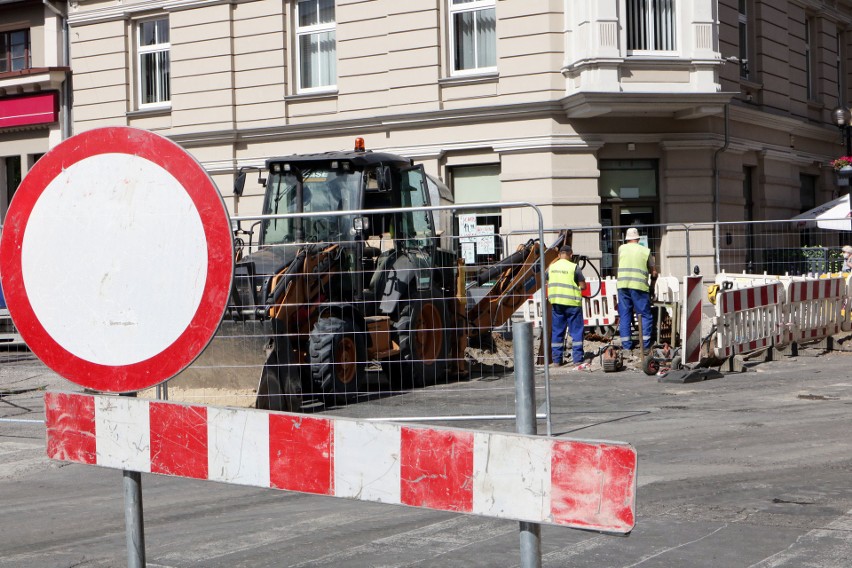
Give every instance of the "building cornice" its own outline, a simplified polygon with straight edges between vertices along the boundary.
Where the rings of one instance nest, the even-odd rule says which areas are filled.
[[[832,125],[807,122],[797,118],[770,113],[743,105],[731,105],[729,111],[731,121],[734,121],[786,132],[794,132],[798,136],[805,136],[819,139],[832,135],[836,132],[836,127]]]
[[[234,130],[229,130],[169,135],[169,138],[185,147],[206,146],[212,143],[223,143],[272,139],[281,141],[309,138],[343,135],[350,133],[366,134],[372,132],[382,132],[402,126],[413,126],[427,128],[466,125],[510,119],[550,118],[561,114],[561,106],[557,100],[523,104],[513,104],[418,113],[414,113],[318,122],[310,122],[269,127]]]
[[[638,115],[649,117],[668,117],[686,120],[721,114],[725,105],[738,93],[731,92],[695,93],[619,92],[579,92],[562,98],[562,107],[567,117],[577,119],[604,117],[634,117]]]
[[[525,104],[497,105],[484,107],[316,122],[237,130],[227,130],[169,135],[171,139],[187,148],[244,142],[273,141],[287,142],[309,138],[350,136],[363,136],[403,127],[434,128],[450,126],[462,126],[495,121],[562,118],[562,101],[545,101]],[[374,150],[390,151],[421,160],[439,159],[449,153],[486,149],[501,154],[547,151],[572,152],[595,152],[606,144],[619,143],[655,143],[668,150],[715,149],[724,146],[723,134],[634,133],[589,135],[565,134],[459,140],[449,143],[419,145],[400,147],[373,147]],[[797,137],[825,138],[830,128],[731,104],[731,120],[760,126],[784,132],[794,132]],[[822,162],[826,157],[778,145],[768,145],[736,138],[731,140],[728,152],[761,152],[767,156],[807,164]],[[232,171],[236,165],[262,165],[262,158],[250,158],[237,162],[228,160],[204,165],[213,171]]]
[[[81,6],[88,3],[84,0],[76,2],[70,2],[70,9],[68,17],[69,26],[88,24],[127,19],[140,14],[155,12],[173,12],[190,9],[227,4],[237,4],[254,0],[149,0],[131,4],[116,3],[115,5],[81,10]]]
[[[12,72],[0,73],[0,96],[32,93],[47,90],[58,90],[71,72],[70,67],[46,67],[42,68],[31,68]]]

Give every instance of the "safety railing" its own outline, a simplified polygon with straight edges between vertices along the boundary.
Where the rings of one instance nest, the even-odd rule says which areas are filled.
[[[166,385],[170,398],[247,407],[257,405],[306,412],[332,411],[379,419],[429,418],[461,421],[473,417],[511,417],[512,321],[526,320],[536,322],[536,351],[541,362],[550,362],[540,328],[547,311],[542,309],[541,277],[563,233],[568,229],[575,254],[582,258],[589,287],[584,294],[584,317],[587,327],[613,330],[617,324],[616,253],[627,227],[543,227],[537,207],[523,203],[505,203],[499,207],[527,209],[539,219],[538,230],[503,233],[479,228],[462,236],[438,234],[427,224],[417,225],[413,211],[456,216],[485,207],[479,204],[410,209],[393,209],[235,217],[238,257],[232,301],[217,337],[193,365]],[[672,332],[666,339],[674,344],[680,291],[679,278],[698,267],[707,284],[718,256],[721,269],[717,279],[739,282],[736,287],[777,281],[781,270],[791,282],[803,279],[799,274],[839,270],[839,251],[846,234],[815,228],[800,228],[794,220],[752,223],[656,225],[639,229],[655,257],[661,275],[656,284],[656,302],[671,306]],[[719,323],[736,333],[722,337],[716,347],[718,354],[740,352],[755,341],[782,342],[796,330],[811,337],[849,326],[844,296],[825,301],[808,298],[785,319],[771,315],[766,328],[756,316],[725,312]],[[451,408],[442,402],[450,389],[458,404]],[[495,262],[467,265],[462,260],[490,258]],[[541,384],[543,398],[549,398],[549,381]],[[721,251],[717,254],[714,242],[718,234]],[[549,380],[547,364],[540,372]]]
[[[633,227],[639,230],[641,244],[650,248],[660,274],[679,278],[696,273],[712,278],[719,273],[739,273],[802,276],[841,272],[843,263],[841,249],[843,245],[852,244],[852,231],[839,231],[829,227],[838,227],[836,223],[813,222],[791,219],[787,220],[722,222],[718,223],[683,223],[611,226],[598,224],[583,226],[553,226],[545,228],[545,234],[567,229],[571,230],[575,254],[586,257],[602,277],[615,277],[617,273],[617,254],[627,229]],[[506,239],[524,235],[526,231],[514,231],[507,234]],[[586,278],[597,278],[596,272],[590,272]],[[837,222],[849,223],[849,219],[841,219]]]

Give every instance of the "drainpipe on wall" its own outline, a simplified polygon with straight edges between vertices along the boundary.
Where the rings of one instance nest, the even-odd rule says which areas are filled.
[[[71,80],[69,72],[67,72],[61,87],[60,96],[60,128],[62,141],[69,138],[71,134]],[[61,20],[62,34],[62,51],[60,65],[66,67],[70,67],[70,37],[67,16],[48,0],[42,0],[44,6],[56,15]]]
[[[720,229],[719,225],[720,217],[719,211],[720,207],[720,179],[718,161],[719,155],[728,149],[730,140],[729,135],[729,103],[725,103],[724,108],[724,142],[723,146],[715,151],[713,157],[714,193],[714,214],[715,240],[715,273],[718,274],[720,270]]]

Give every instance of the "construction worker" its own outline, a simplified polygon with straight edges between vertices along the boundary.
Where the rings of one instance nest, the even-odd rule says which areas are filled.
[[[852,272],[852,246],[848,245],[844,245],[842,248],[843,263],[842,268],[842,273],[848,273]]]
[[[657,273],[654,260],[648,248],[639,244],[640,235],[636,228],[631,227],[626,232],[624,244],[618,248],[618,268],[617,277],[619,328],[622,348],[632,350],[634,346],[632,338],[631,325],[636,314],[640,315],[642,319],[641,341],[645,352],[650,352],[653,323],[648,276],[656,277]]]
[[[567,245],[560,247],[558,259],[549,266],[547,272],[547,296],[552,308],[551,365],[558,366],[564,365],[563,352],[566,329],[570,331],[572,339],[572,360],[578,371],[589,367],[584,362],[583,336],[584,324],[582,309],[582,292],[586,287],[585,279],[577,264],[571,262],[572,248]]]

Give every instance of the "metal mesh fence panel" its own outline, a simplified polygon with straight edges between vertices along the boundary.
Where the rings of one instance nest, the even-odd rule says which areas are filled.
[[[740,223],[719,223],[716,247],[719,271],[798,276],[840,272],[842,268],[841,247],[850,243],[850,220],[836,220],[846,225],[847,230],[840,230],[823,227],[819,223],[793,220]]]
[[[231,301],[217,335],[199,359],[160,390],[172,400],[300,412],[326,412],[372,419],[436,419],[509,418],[514,416],[512,320],[523,319],[523,305],[542,285],[542,267],[554,259],[566,234],[556,234],[542,246],[540,235],[530,235],[506,251],[507,235],[481,231],[455,236],[437,233],[428,225],[418,225],[415,208],[267,216],[238,219],[237,260]],[[539,365],[539,400],[545,400],[547,368]],[[426,208],[447,215],[466,206]],[[538,330],[536,347],[540,365],[546,361]],[[463,263],[472,246],[474,253],[472,265]]]

